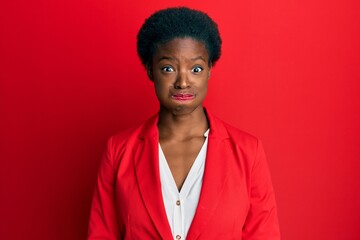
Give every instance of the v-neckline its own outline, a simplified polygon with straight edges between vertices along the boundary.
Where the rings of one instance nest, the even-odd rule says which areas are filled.
[[[159,150],[162,157],[159,161],[163,161],[162,164],[164,167],[165,173],[168,177],[168,179],[171,179],[170,183],[170,188],[173,193],[174,194],[178,195],[182,198],[186,198],[188,196],[191,189],[192,183],[191,179],[194,179],[197,173],[201,167],[203,161],[200,161],[200,157],[205,150],[205,146],[207,146],[208,140],[209,128],[204,134],[205,140],[198,153],[188,173],[180,190],[181,191],[178,190],[174,177],[172,173],[169,165],[167,161],[164,153],[159,142]]]

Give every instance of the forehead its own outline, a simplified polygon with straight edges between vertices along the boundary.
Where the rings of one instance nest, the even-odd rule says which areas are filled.
[[[200,41],[197,40],[192,38],[187,37],[185,38],[175,38],[163,44],[158,45],[158,46],[153,57],[156,58],[161,57],[165,55],[176,56],[183,56],[196,57],[200,56],[204,58],[204,59],[208,59],[208,52],[205,46],[205,44]]]

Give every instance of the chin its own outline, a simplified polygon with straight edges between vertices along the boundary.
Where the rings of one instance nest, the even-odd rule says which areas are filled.
[[[180,105],[182,106],[179,106],[172,108],[171,109],[172,114],[177,116],[190,114],[199,109],[200,108],[202,108],[202,105],[196,107],[192,106]]]

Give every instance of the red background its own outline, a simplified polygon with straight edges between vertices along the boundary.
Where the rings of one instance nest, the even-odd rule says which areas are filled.
[[[317,240],[360,239],[360,173],[360,32],[359,1],[329,0],[304,0],[186,1],[172,1],[166,0],[146,1],[84,0],[40,1],[11,0],[0,2],[0,118],[1,154],[0,239],[85,239],[90,205],[97,169],[107,138],[118,131],[138,123],[154,113],[158,108],[151,82],[147,80],[145,72],[136,54],[136,34],[144,19],[155,10],[169,6],[184,5],[204,10],[218,22],[223,40],[223,56],[213,70],[209,93],[205,104],[210,111],[236,126],[261,138],[266,150],[276,192],[282,236],[286,240]]]

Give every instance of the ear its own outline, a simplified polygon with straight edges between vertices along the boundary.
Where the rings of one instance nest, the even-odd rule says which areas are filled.
[[[149,62],[147,65],[146,63],[146,68],[147,74],[150,80],[153,81],[153,69],[150,65]]]
[[[211,75],[212,65],[210,63],[208,74],[208,80],[209,80]]]

